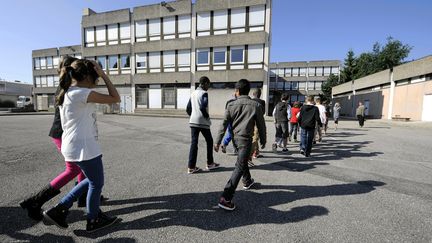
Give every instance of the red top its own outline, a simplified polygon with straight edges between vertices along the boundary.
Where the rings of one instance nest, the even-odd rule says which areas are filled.
[[[298,121],[297,115],[300,111],[300,108],[292,107],[291,110],[291,117],[290,122],[293,123],[297,123]]]

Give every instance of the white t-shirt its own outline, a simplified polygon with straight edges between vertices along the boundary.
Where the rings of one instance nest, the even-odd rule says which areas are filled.
[[[321,121],[323,124],[326,123],[327,119],[325,106],[320,104],[315,106],[319,109],[319,112]]]
[[[69,88],[64,97],[64,101],[62,106],[60,106],[60,110],[61,122],[63,131],[61,151],[66,161],[75,162],[89,160],[101,155],[101,150],[97,141],[98,139],[98,131],[96,121],[96,105],[93,103],[87,103],[87,98],[91,91],[91,90],[87,88],[73,87],[75,86]]]

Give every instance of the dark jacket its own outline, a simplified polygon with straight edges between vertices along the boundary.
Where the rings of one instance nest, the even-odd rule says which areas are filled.
[[[274,118],[277,123],[289,122],[288,121],[288,109],[290,109],[290,108],[287,102],[278,102],[275,108],[275,116]]]
[[[301,128],[306,129],[315,129],[316,125],[317,122],[319,126],[322,126],[322,123],[320,117],[319,111],[317,107],[313,105],[309,105],[305,105],[304,104],[300,110],[300,114],[298,120],[299,123]]]
[[[246,95],[242,95],[235,100],[229,103],[225,112],[224,119],[219,131],[217,135],[216,143],[220,145],[224,135],[227,128],[228,124],[232,124],[233,131],[235,140],[241,143],[251,143],[254,132],[254,126],[256,125],[258,129],[261,144],[266,144],[266,129],[264,117],[262,110],[261,105]]]
[[[259,98],[255,98],[257,97],[251,99],[257,102],[261,105],[263,115],[264,113],[264,116],[266,112],[265,111],[266,104],[265,101]]]
[[[49,136],[53,138],[61,138],[63,133],[60,116],[59,107],[57,106],[55,110],[54,118],[52,126],[49,133]]]

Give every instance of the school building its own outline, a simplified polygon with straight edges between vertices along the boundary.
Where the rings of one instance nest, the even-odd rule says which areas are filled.
[[[37,50],[32,51],[35,109],[40,110],[53,110],[55,101],[54,95],[59,82],[57,70],[61,56],[70,55],[82,58],[97,60],[108,74],[121,96],[121,104],[108,107],[101,107],[107,111],[126,113],[166,112],[183,114],[191,93],[196,88],[199,77],[208,76],[212,83],[209,93],[210,101],[209,108],[211,114],[223,115],[225,102],[232,97],[234,85],[241,77],[250,80],[253,88],[260,87],[263,91],[263,99],[268,100],[269,89],[268,84],[271,14],[271,0],[250,0],[246,1],[230,0],[195,0],[177,0],[127,9],[98,13],[88,8],[83,11],[81,26],[81,45]],[[102,92],[107,92],[102,84],[98,89]]]
[[[359,101],[363,102],[366,108],[366,116],[379,119],[406,119],[418,121],[432,121],[432,56],[429,56],[413,61],[355,80],[333,87],[332,91],[333,103],[338,102],[342,105],[341,115],[354,117],[356,108]]]

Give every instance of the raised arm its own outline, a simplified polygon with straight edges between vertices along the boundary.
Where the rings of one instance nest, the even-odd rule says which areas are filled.
[[[108,95],[99,93],[94,91],[91,91],[87,99],[88,104],[89,103],[97,103],[104,104],[119,103],[121,99],[117,91],[117,90],[112,83],[109,78],[101,68],[97,62],[93,61],[91,62],[94,64],[94,68],[97,73],[104,81],[107,87],[108,91]]]

